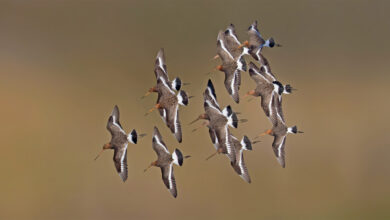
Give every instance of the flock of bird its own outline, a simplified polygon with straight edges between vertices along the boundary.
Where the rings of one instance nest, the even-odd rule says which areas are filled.
[[[275,46],[280,47],[272,38],[265,40],[259,32],[255,20],[248,29],[248,40],[242,43],[238,40],[233,23],[224,31],[219,31],[217,39],[217,54],[213,59],[220,59],[223,63],[216,68],[226,74],[224,83],[227,91],[236,103],[239,103],[239,91],[241,83],[241,71],[247,71],[245,56],[250,54],[258,63],[259,67],[254,63],[250,61],[248,71],[251,78],[256,84],[256,88],[246,93],[245,96],[261,97],[261,107],[273,126],[260,136],[268,134],[274,137],[272,147],[276,157],[281,166],[285,168],[285,151],[286,137],[288,133],[303,133],[296,126],[290,127],[286,125],[282,108],[282,95],[291,93],[294,89],[289,85],[284,85],[277,80],[272,72],[269,64],[262,52],[265,47],[271,48]],[[245,135],[240,141],[230,132],[229,127],[237,128],[239,121],[237,115],[229,105],[222,109],[219,104],[213,83],[210,79],[203,94],[204,102],[204,113],[194,120],[190,125],[201,119],[206,121],[201,125],[208,127],[210,137],[216,151],[207,160],[216,154],[225,154],[234,170],[242,179],[249,183],[252,182],[245,164],[243,154],[243,150],[252,150],[252,145],[260,141],[252,141]],[[182,140],[182,131],[179,116],[179,105],[187,106],[190,98],[181,88],[184,84],[177,76],[174,80],[169,80],[164,50],[160,49],[156,57],[155,66],[156,85],[145,94],[143,98],[153,93],[158,93],[156,105],[146,113],[148,114],[155,110],[159,111],[161,118],[180,144]],[[108,120],[107,127],[112,137],[110,142],[105,144],[102,150],[95,159],[96,160],[105,149],[114,149],[114,162],[116,170],[123,181],[127,181],[127,147],[129,142],[135,144],[140,135],[134,130],[127,134],[123,129],[119,120],[119,108],[115,106]],[[191,156],[184,156],[180,150],[176,148],[171,154],[164,142],[158,128],[154,127],[152,146],[157,155],[157,160],[151,163],[145,171],[151,167],[160,167],[164,183],[173,196],[177,196],[176,182],[173,171],[173,164],[183,166],[183,160]]]

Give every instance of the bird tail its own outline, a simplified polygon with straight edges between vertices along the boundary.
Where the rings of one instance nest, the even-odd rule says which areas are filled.
[[[137,133],[135,129],[133,129],[128,135],[127,137],[128,141],[134,144],[138,144],[137,143],[138,136]]]
[[[243,149],[246,150],[252,150],[252,143],[248,137],[246,136],[244,136],[241,141],[242,142],[240,142]]]
[[[179,77],[176,77],[172,82],[171,84],[172,88],[173,88],[177,91],[180,91],[182,84],[182,83]]]
[[[222,112],[224,116],[228,119],[228,122],[229,126],[236,128],[238,127],[238,121],[239,121],[236,113],[234,112],[233,111],[230,105],[228,105],[228,106],[224,108]]]
[[[176,148],[174,152],[172,154],[173,162],[179,166],[182,166],[183,162],[183,155],[180,150]]]
[[[177,97],[179,102],[179,104],[186,106],[188,105],[189,99],[189,98],[186,92],[182,90],[178,93]]]

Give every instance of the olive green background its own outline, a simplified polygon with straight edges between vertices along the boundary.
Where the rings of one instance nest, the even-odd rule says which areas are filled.
[[[390,3],[383,1],[144,1],[20,1],[0,1],[0,115],[1,119],[0,188],[0,219],[355,219],[390,219],[390,176],[389,101]],[[245,152],[245,159],[253,182],[249,185],[235,174],[226,157],[218,156],[207,162],[203,160],[214,151],[206,128],[190,132],[202,123],[187,125],[203,111],[202,94],[209,77],[213,79],[221,106],[231,104],[234,110],[242,113],[240,117],[250,120],[232,131],[239,139],[246,133],[251,139],[271,126],[260,107],[259,99],[243,100],[236,105],[228,95],[223,84],[224,74],[213,70],[220,61],[209,61],[215,54],[216,33],[231,23],[235,24],[239,40],[247,39],[246,30],[254,20],[259,20],[259,28],[265,37],[273,36],[283,47],[263,50],[280,82],[290,84],[299,90],[284,98],[284,111],[288,125],[297,125],[305,134],[288,136],[286,147],[286,168],[282,169],[274,157],[271,146],[272,137],[264,136],[251,152]],[[160,47],[165,48],[170,77],[179,76],[185,82],[192,83],[182,89],[195,96],[187,107],[181,107],[180,114],[183,130],[183,143],[179,145],[156,112],[144,118],[144,113],[155,104],[156,94],[141,100],[141,96],[155,84],[154,61],[157,52]],[[123,184],[113,167],[112,152],[105,152],[96,163],[93,159],[110,137],[105,125],[115,103],[119,106],[122,125],[127,132],[136,127],[138,132],[149,134],[136,145],[128,145],[129,179]],[[173,199],[161,181],[160,169],[154,168],[143,174],[143,169],[156,158],[151,146],[152,129],[155,125],[159,128],[170,151],[177,148],[193,156],[180,167],[174,167],[178,190],[178,199]],[[241,97],[255,85],[247,73],[242,73]]]

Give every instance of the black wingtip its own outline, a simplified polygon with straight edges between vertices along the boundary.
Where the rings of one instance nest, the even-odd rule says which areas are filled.
[[[177,77],[173,80],[172,85],[172,86],[176,91],[180,91],[180,90],[182,86],[182,82],[180,78],[178,77]]]
[[[269,47],[273,48],[275,46],[275,42],[273,38],[272,37],[268,39],[269,43]]]
[[[245,135],[243,138],[244,147],[243,145],[243,147],[247,150],[252,150],[252,143],[249,138]]]
[[[234,128],[238,128],[238,119],[237,115],[233,112],[231,118],[232,116],[232,122],[233,120],[232,124]]]
[[[182,90],[179,92],[178,99],[179,97],[179,103],[185,106],[187,106],[189,102],[189,98],[186,92]]]
[[[229,104],[226,108],[227,112],[227,116],[233,115],[232,114],[233,112],[231,107]]]
[[[207,87],[211,90],[212,94],[215,98],[217,98],[214,86],[210,78],[208,81]]]

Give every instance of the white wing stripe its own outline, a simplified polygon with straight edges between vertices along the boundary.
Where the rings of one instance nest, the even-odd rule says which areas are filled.
[[[231,83],[230,87],[231,85],[232,95],[236,94],[235,93],[235,92],[234,88],[236,75],[238,73],[234,72],[234,74],[233,78],[231,82]]]
[[[167,87],[172,94],[175,95],[175,92],[170,88],[172,87],[169,87],[167,83],[165,81],[165,79],[164,79],[160,77],[160,78],[163,83],[165,87]]]
[[[119,128],[121,132],[125,134],[124,130],[120,127],[122,126],[118,126],[120,125],[116,123],[116,120],[115,115],[112,115],[113,119],[113,124]]]
[[[164,149],[164,151],[168,153],[169,154],[170,154],[166,147],[162,144],[158,136],[156,135],[154,135],[154,137],[157,143],[160,147]]]
[[[281,157],[282,147],[285,141],[286,137],[285,135],[281,143],[278,147],[278,157]]]
[[[259,75],[265,80],[269,83],[271,83],[269,80],[256,70],[257,69],[252,68],[253,71],[258,75]]]
[[[178,105],[176,105],[175,113],[174,120],[174,125],[175,135],[178,131],[178,124],[177,120],[178,110]]]
[[[225,125],[226,140],[225,143],[227,150],[228,154],[230,155],[232,151],[231,146],[229,140],[229,136],[228,125]]]
[[[125,167],[124,162],[125,157],[127,150],[127,146],[128,146],[126,143],[125,148],[122,155],[120,165],[121,167],[120,168],[121,172],[124,172],[124,165]]]
[[[208,86],[207,90],[208,88],[209,93],[213,100],[219,108],[219,105],[211,90]]]
[[[221,114],[222,114],[220,110],[216,108],[211,104],[209,100],[206,100],[207,104],[208,102],[209,107],[210,107],[214,109],[220,113]]]
[[[269,117],[271,117],[273,113],[272,105],[274,94],[274,92],[272,92],[271,98],[269,104]]]
[[[238,40],[236,36],[233,34],[231,29],[229,29],[229,33],[233,38],[236,42],[236,43],[240,45],[241,44]]]
[[[165,74],[166,72],[166,71],[163,66],[163,63],[161,57],[158,57],[159,63],[160,68],[164,71]]]
[[[169,189],[173,189],[172,172],[173,174],[173,162],[170,163],[170,168],[168,176],[169,188]]]
[[[221,44],[221,48],[228,54],[230,58],[234,60],[233,56],[232,56],[228,50],[226,48],[222,40],[219,40]]]
[[[241,175],[244,175],[245,171],[243,161],[243,148],[240,149],[240,153],[239,166],[241,171]]]

